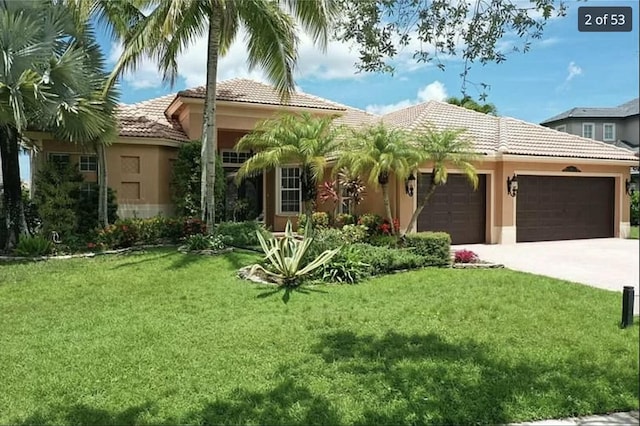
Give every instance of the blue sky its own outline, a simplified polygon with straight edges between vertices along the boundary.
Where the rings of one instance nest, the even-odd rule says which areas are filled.
[[[487,101],[496,105],[499,114],[536,123],[575,106],[615,106],[637,97],[639,93],[639,5],[637,1],[567,1],[567,17],[553,19],[548,22],[542,39],[533,41],[531,50],[527,53],[512,53],[502,64],[472,65],[469,81],[483,83],[490,85]],[[353,65],[358,55],[346,45],[335,42],[330,44],[326,54],[319,53],[303,35],[295,83],[305,92],[376,113],[386,112],[431,99],[442,99],[447,96],[460,96],[462,63],[458,60],[443,61],[447,67],[444,72],[433,65],[418,65],[412,59],[410,49],[398,56],[395,75],[356,73]],[[204,40],[199,40],[181,56],[179,63],[179,80],[173,88],[162,84],[154,63],[144,62],[137,72],[126,75],[121,82],[121,103],[132,103],[204,84],[206,47]],[[578,6],[631,6],[633,10],[633,32],[615,33],[578,33]],[[245,51],[240,38],[219,64],[219,80],[236,77],[247,77],[266,81],[259,70],[248,71]],[[101,34],[99,41],[112,65],[119,53],[118,46]],[[27,160],[23,159],[20,165],[24,179],[28,176]],[[476,97],[478,92],[470,85],[467,93]],[[506,46],[515,41],[508,37],[501,42]]]

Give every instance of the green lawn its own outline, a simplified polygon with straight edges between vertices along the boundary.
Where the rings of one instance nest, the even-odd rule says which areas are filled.
[[[281,293],[235,279],[235,269],[256,259],[254,255],[234,253],[216,258],[182,255],[166,249],[140,254],[0,266],[0,424],[333,424],[437,424],[499,423],[638,409],[638,326],[620,330],[620,294],[506,270],[429,269],[370,280],[355,286],[322,286],[291,294],[285,305]]]
[[[634,239],[639,239],[639,227],[637,226],[632,226],[631,229],[629,238]]]

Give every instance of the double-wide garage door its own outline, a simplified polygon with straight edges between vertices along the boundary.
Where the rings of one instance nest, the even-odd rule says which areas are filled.
[[[614,178],[601,177],[529,176],[518,175],[519,187],[516,202],[516,242],[544,241],[614,237]]]
[[[525,242],[614,237],[614,220],[615,182],[614,177],[540,176],[518,175],[519,188],[516,199],[516,242]],[[449,175],[446,185],[438,188],[418,219],[417,227],[418,231],[443,231],[450,234],[454,244],[486,243],[486,175],[479,175],[479,187],[475,192],[463,175]],[[418,200],[422,198],[429,189],[429,174],[421,174],[418,186]]]
[[[443,231],[449,233],[454,244],[484,243],[486,239],[486,175],[479,175],[479,185],[475,191],[464,175],[449,174],[446,185],[438,187],[431,199],[419,216],[417,223],[417,231]],[[429,189],[429,180],[430,174],[421,174],[418,184],[417,199],[421,200]]]

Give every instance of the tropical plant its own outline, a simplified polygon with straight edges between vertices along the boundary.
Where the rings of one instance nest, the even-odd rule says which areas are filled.
[[[302,198],[307,216],[311,215],[317,195],[317,188],[324,175],[330,157],[336,153],[337,148],[336,133],[332,125],[333,117],[315,117],[308,113],[299,114],[284,114],[276,118],[260,122],[253,131],[241,138],[236,145],[236,151],[255,151],[254,155],[242,164],[237,174],[238,181],[264,170],[292,164],[300,168],[300,178]]]
[[[15,245],[26,228],[22,203],[18,155],[20,144],[29,143],[24,133],[28,130],[48,131],[55,140],[93,144],[105,135],[114,134],[116,126],[112,111],[116,103],[116,94],[113,90],[105,91],[105,79],[103,57],[90,25],[77,23],[64,4],[50,0],[36,0],[27,2],[0,1],[0,102],[0,154],[4,185],[4,200],[3,204],[7,234],[5,248],[9,249]]]
[[[464,135],[465,130],[459,129],[452,129],[436,130],[433,126],[428,125],[416,130],[413,134],[413,148],[420,158],[419,163],[430,162],[433,168],[429,175],[428,188],[424,193],[424,197],[418,201],[417,206],[405,230],[405,234],[411,232],[420,214],[435,192],[438,186],[446,185],[449,166],[458,169],[465,175],[475,190],[478,184],[477,172],[473,162],[481,159],[474,151],[473,141]]]
[[[184,247],[187,251],[193,251],[210,250],[217,251],[222,250],[226,247],[220,236],[216,236],[199,234],[194,234],[187,237]]]
[[[52,241],[40,235],[36,235],[34,236],[30,236],[20,239],[16,247],[13,251],[14,255],[24,257],[33,257],[50,255],[54,249],[54,245]]]
[[[298,239],[293,232],[291,222],[288,220],[285,230],[285,236],[278,238],[273,238],[266,240],[259,231],[257,233],[258,239],[269,263],[270,269],[266,269],[260,265],[253,265],[253,269],[259,269],[267,275],[273,278],[281,285],[287,287],[295,286],[299,285],[301,279],[329,262],[340,250],[340,248],[324,251],[319,256],[307,263],[304,260],[306,254],[313,241],[311,224],[308,224],[303,239]]]
[[[125,70],[135,68],[144,56],[156,59],[165,80],[173,84],[177,77],[178,65],[177,56],[198,37],[207,34],[207,60],[203,127],[202,136],[201,213],[211,233],[215,219],[214,184],[216,178],[214,165],[217,148],[215,112],[216,82],[219,55],[224,55],[236,38],[241,26],[246,30],[246,45],[250,70],[258,65],[265,70],[267,78],[275,85],[282,98],[286,100],[294,88],[293,74],[297,55],[296,21],[322,48],[326,47],[329,25],[337,9],[333,0],[286,0],[282,1],[266,0],[238,1],[166,0],[127,0],[128,4],[136,10],[126,12],[131,24],[124,32],[119,28],[120,18],[113,27],[123,35],[124,49],[112,75],[113,80]]]
[[[340,170],[345,166],[353,175],[358,176],[368,174],[370,183],[381,187],[386,216],[391,223],[393,220],[389,195],[389,185],[392,174],[397,179],[402,181],[406,179],[417,166],[420,159],[414,147],[409,144],[410,134],[400,129],[387,127],[382,123],[349,131],[349,148],[340,152],[335,169]]]
[[[366,192],[366,188],[359,176],[353,176],[346,167],[337,172],[337,179],[332,181],[325,181],[319,188],[319,198],[321,202],[325,203],[330,201],[334,203],[334,215],[338,215],[338,203],[340,202],[347,206],[349,214],[353,214],[354,209],[364,198]]]
[[[447,103],[458,106],[478,112],[490,115],[497,115],[497,109],[494,104],[488,103],[480,104],[473,99],[469,96],[466,95],[460,98],[454,97],[449,97],[446,101]]]

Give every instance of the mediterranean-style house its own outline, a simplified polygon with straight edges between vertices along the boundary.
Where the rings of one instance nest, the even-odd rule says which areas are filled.
[[[233,148],[238,140],[253,129],[257,122],[283,112],[307,112],[321,116],[328,115],[336,116],[335,125],[361,126],[381,121],[391,126],[412,129],[428,123],[437,128],[464,128],[474,141],[476,150],[483,158],[476,165],[480,178],[476,191],[453,169],[446,185],[438,189],[418,220],[417,231],[440,230],[451,233],[453,243],[511,243],[529,241],[608,237],[625,237],[629,231],[629,199],[626,189],[630,167],[637,164],[637,158],[627,149],[510,118],[489,116],[445,103],[431,101],[380,116],[297,91],[285,105],[272,87],[252,80],[234,79],[218,83],[216,110],[218,133],[218,148],[230,186],[235,171],[252,153],[236,152]],[[159,214],[170,215],[173,211],[170,192],[172,163],[182,142],[200,139],[203,119],[204,87],[198,87],[131,105],[122,105],[118,111],[120,126],[119,138],[107,151],[108,185],[116,190],[120,216],[148,217]],[[267,226],[276,231],[283,230],[287,219],[296,217],[301,210],[299,172],[294,164],[255,177],[227,197],[241,197],[253,205]],[[97,161],[93,154],[53,140],[42,134],[36,141],[38,149],[32,156],[32,171],[45,160],[77,163],[87,180],[96,180]],[[405,192],[405,183],[392,179],[390,195],[393,214],[399,219],[401,228],[406,226],[419,198],[426,189],[426,175],[431,167],[429,163],[421,165],[414,197]],[[357,208],[357,213],[385,213],[381,193],[375,188],[369,188],[364,201]],[[334,206],[318,203],[318,209],[330,211]]]

